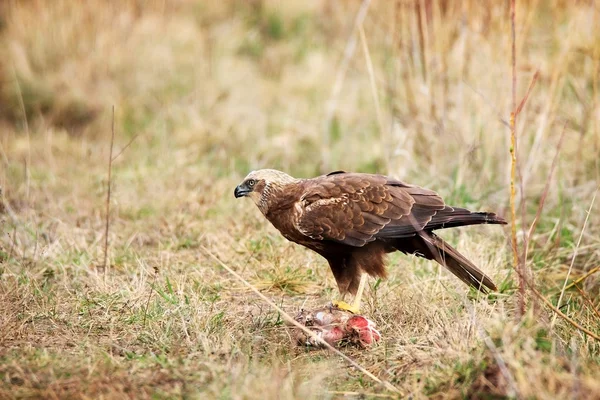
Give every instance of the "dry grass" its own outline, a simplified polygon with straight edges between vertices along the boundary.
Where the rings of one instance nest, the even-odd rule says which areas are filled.
[[[320,173],[322,168],[385,172],[439,191],[449,203],[508,214],[511,89],[509,10],[504,2],[375,2],[371,4],[347,70],[333,112],[328,104],[360,2],[239,2],[116,2],[29,1],[0,5],[0,183],[0,398],[179,397],[240,398],[337,398],[344,393],[391,394],[331,353],[301,349],[291,344],[281,316],[244,287],[200,249],[209,249],[291,315],[301,306],[323,305],[332,295],[335,284],[326,264],[317,255],[284,241],[250,203],[233,199],[232,189],[251,168],[276,167],[302,177]],[[500,284],[500,293],[481,298],[432,263],[397,255],[390,256],[390,279],[371,283],[364,309],[380,326],[384,342],[368,351],[344,350],[360,364],[414,398],[498,397],[549,398],[599,398],[600,344],[560,318],[552,326],[553,312],[531,296],[523,319],[517,320],[516,280],[510,256],[509,231],[494,227],[473,227],[442,233]],[[526,198],[518,230],[527,231],[537,212],[563,126],[568,123],[556,170],[526,254],[538,290],[556,305],[570,269],[560,311],[598,335],[600,273],[592,273],[576,287],[569,284],[600,265],[600,220],[597,201],[587,214],[600,181],[600,4],[596,2],[517,1],[517,99],[523,97],[536,69],[540,77],[517,121],[520,171]],[[102,268],[107,169],[113,104],[116,111],[115,154],[137,137],[113,163],[108,268]]]

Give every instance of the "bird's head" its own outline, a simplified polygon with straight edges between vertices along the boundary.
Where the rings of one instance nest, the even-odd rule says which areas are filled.
[[[274,193],[282,189],[287,184],[293,183],[297,180],[286,173],[273,169],[261,169],[249,173],[239,185],[235,188],[234,192],[235,198],[244,197],[250,197],[264,214],[268,209],[270,196]]]

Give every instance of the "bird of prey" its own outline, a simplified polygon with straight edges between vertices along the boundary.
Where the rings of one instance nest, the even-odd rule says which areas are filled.
[[[297,179],[281,171],[270,169],[251,171],[235,189],[235,197],[250,197],[262,213],[285,238],[313,250],[327,260],[337,283],[342,300],[333,303],[341,308],[358,314],[363,289],[368,275],[382,278],[386,277],[385,260],[386,253],[397,251],[433,260],[444,266],[465,283],[485,293],[496,288],[492,280],[455,249],[433,232],[438,229],[478,224],[506,224],[505,220],[492,213],[482,212],[472,212],[463,208],[448,206],[436,192],[382,175],[339,171],[309,179]],[[342,302],[346,293],[355,294],[353,305]]]

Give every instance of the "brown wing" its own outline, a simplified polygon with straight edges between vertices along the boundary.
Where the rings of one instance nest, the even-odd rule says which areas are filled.
[[[297,228],[302,234],[317,240],[330,240],[353,246],[360,247],[380,237],[398,237],[392,228],[401,230],[402,235],[410,235],[422,230],[437,212],[445,207],[443,200],[433,191],[410,185],[379,175],[348,173],[337,173],[305,181],[306,189],[297,206],[299,213],[297,220]]]

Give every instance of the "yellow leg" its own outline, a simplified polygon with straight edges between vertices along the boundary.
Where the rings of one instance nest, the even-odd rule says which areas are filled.
[[[333,305],[340,309],[348,311],[354,314],[359,314],[362,297],[364,290],[368,277],[368,275],[363,273],[361,277],[358,289],[355,298],[351,305],[343,301],[343,294],[341,300],[333,300]]]
[[[363,294],[365,286],[367,282],[368,276],[367,274],[363,273],[361,277],[358,290],[353,302],[352,306],[358,311],[360,308]]]

